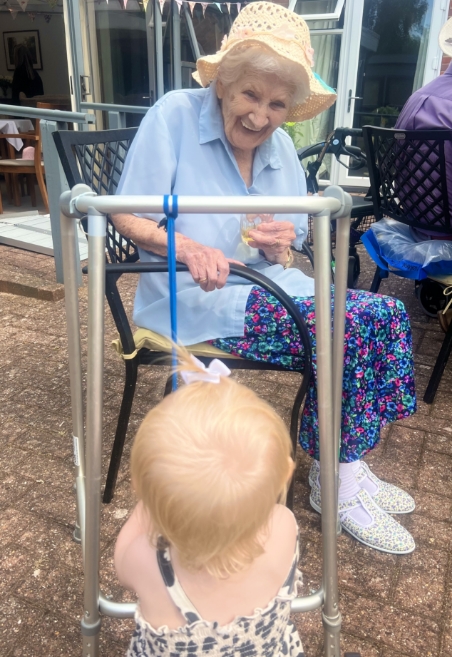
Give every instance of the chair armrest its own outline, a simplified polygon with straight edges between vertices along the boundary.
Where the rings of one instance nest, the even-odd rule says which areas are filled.
[[[17,133],[12,134],[0,133],[0,139],[8,139],[15,138],[13,139],[31,140],[36,141],[40,139],[35,135],[37,134],[31,133],[27,134]]]
[[[230,274],[239,276],[266,290],[276,298],[287,311],[293,320],[299,332],[301,341],[303,345],[305,353],[305,367],[309,370],[311,365],[312,351],[310,336],[303,317],[293,299],[275,283],[265,276],[245,266],[230,264]],[[139,262],[135,263],[106,263],[106,276],[118,275],[128,273],[160,273],[169,271],[167,263],[152,263]],[[176,263],[176,272],[188,271],[188,267],[180,263]],[[84,267],[83,272],[88,274],[88,267]]]

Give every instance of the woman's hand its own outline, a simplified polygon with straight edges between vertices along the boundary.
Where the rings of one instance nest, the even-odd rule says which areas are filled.
[[[176,240],[176,257],[178,261],[187,265],[194,280],[206,292],[221,288],[225,285],[229,272],[229,263],[244,264],[237,261],[226,258],[221,250],[205,246],[191,240],[180,240],[179,245]]]
[[[249,231],[249,235],[253,240],[249,242],[249,246],[263,251],[267,259],[271,262],[278,262],[282,260],[286,261],[288,249],[296,237],[293,224],[287,221],[272,221],[274,222],[262,223],[255,229]]]

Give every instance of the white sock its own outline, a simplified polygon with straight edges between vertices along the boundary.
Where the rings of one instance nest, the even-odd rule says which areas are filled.
[[[362,489],[364,489],[372,496],[376,495],[379,489],[377,485],[366,476],[365,478],[361,480],[359,484]],[[360,464],[360,460],[355,463]],[[359,465],[358,468],[359,470]]]
[[[360,486],[357,481],[353,467],[354,463],[339,463],[339,477],[340,481],[339,488],[339,501],[342,501],[350,499],[356,496],[360,490]]]
[[[355,472],[357,470],[356,465],[357,461],[350,463],[339,463],[339,476],[340,480],[339,491],[339,502],[348,500],[356,496],[362,488],[356,479]],[[360,525],[365,527],[371,523],[373,519],[361,505],[349,511],[348,514],[352,519]]]

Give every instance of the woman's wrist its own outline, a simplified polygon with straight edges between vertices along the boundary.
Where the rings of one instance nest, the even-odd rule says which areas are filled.
[[[263,251],[264,255],[269,262],[273,264],[278,264],[282,265],[285,269],[291,266],[293,262],[293,255],[289,246],[288,248],[281,253],[274,254],[274,253],[269,254],[264,252]]]

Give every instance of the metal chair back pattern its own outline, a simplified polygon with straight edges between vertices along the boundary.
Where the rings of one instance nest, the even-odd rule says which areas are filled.
[[[79,132],[73,137],[70,131],[61,131],[55,134],[55,141],[66,176],[68,180],[86,183],[99,195],[114,195],[117,189],[129,148],[137,132],[138,127],[116,130],[109,130],[100,132]],[[109,259],[111,263],[124,262],[136,262],[139,257],[136,245],[130,240],[118,233],[112,221],[107,216],[107,236],[106,245]]]
[[[448,199],[445,157],[445,146],[449,141],[449,146],[452,150],[452,130],[429,130],[407,131],[366,126],[363,130],[368,160],[373,202],[377,220],[387,216],[415,228],[427,228],[431,231],[445,233],[452,232]]]
[[[109,262],[106,270],[105,293],[122,344],[125,369],[125,383],[110,463],[102,501],[106,503],[111,501],[114,492],[134,397],[139,365],[171,365],[171,354],[163,350],[137,349],[131,327],[116,283],[123,273],[169,271],[165,263],[138,263],[139,255],[136,245],[118,232],[108,217],[106,244]],[[54,139],[70,188],[84,182],[100,195],[115,193],[130,145],[138,128],[94,132],[59,131],[54,133]],[[305,368],[300,373],[301,379],[292,408],[290,430],[294,454],[297,447],[301,409],[309,383],[311,364],[311,345],[308,331],[300,312],[288,296],[275,284],[264,276],[247,268],[232,265],[230,270],[255,285],[261,285],[281,303],[293,320],[299,331],[305,359]],[[284,371],[283,367],[262,361],[255,361],[233,357],[225,352],[221,357],[230,369],[240,369],[270,371]],[[290,507],[293,502],[293,480],[286,500]],[[198,356],[207,365],[215,356]],[[164,395],[171,391],[171,377],[168,377]],[[177,265],[177,271],[188,269],[183,265]]]
[[[452,154],[452,130],[410,130],[390,129],[365,126],[363,132],[368,162],[375,216],[378,221],[386,216],[416,229],[426,229],[431,232],[452,235],[452,230],[446,172],[445,152],[448,147]],[[444,339],[423,398],[424,402],[429,403],[433,402],[452,349],[452,322]],[[370,291],[377,294],[382,279],[388,276],[388,272],[382,270],[377,266]],[[417,289],[420,296],[426,279],[423,279]],[[434,278],[439,284],[440,278]]]

